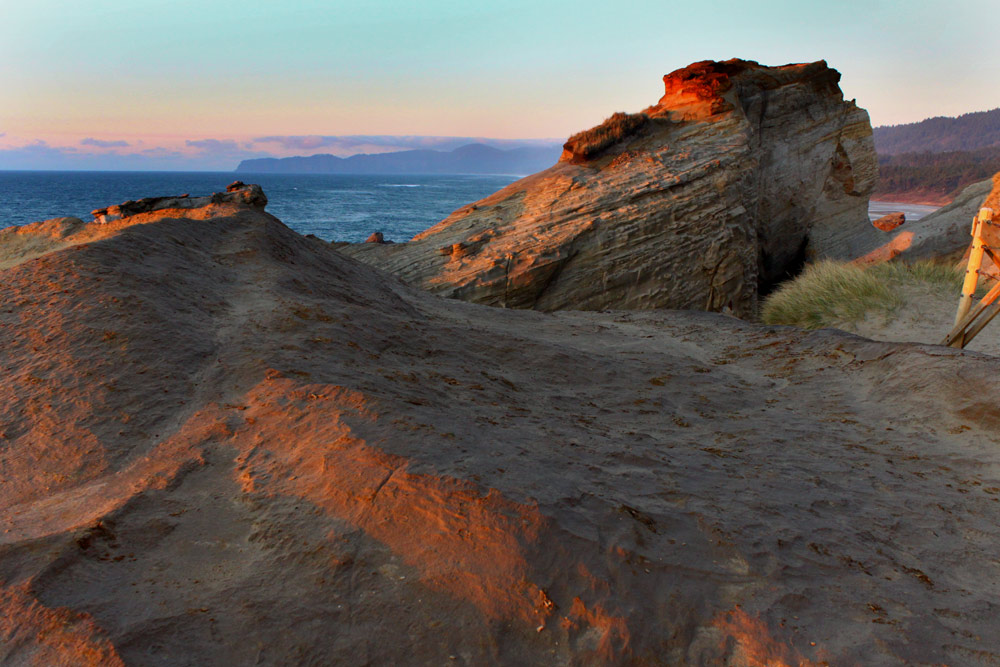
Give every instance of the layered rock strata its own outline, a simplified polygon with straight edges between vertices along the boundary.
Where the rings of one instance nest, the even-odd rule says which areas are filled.
[[[433,297],[293,232],[258,207],[232,202],[141,213],[104,224],[52,221],[0,233],[0,486],[0,663],[60,665],[319,664],[995,664],[1000,572],[996,557],[1000,462],[996,406],[1000,361],[947,348],[877,343],[829,330],[813,334],[759,326],[719,315],[668,311],[552,314],[500,310]]]
[[[558,164],[463,208],[406,244],[387,247],[352,245],[341,250],[394,273],[407,282],[443,295],[496,306],[539,309],[670,308],[718,310],[728,307],[740,315],[754,312],[758,292],[795,272],[806,258],[854,258],[883,241],[867,218],[867,201],[876,181],[877,165],[867,112],[844,99],[838,85],[840,74],[822,62],[768,68],[749,61],[702,62],[664,76],[665,95],[641,114],[616,114],[602,125],[571,138]]]

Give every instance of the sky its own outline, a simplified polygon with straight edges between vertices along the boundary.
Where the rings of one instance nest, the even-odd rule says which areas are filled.
[[[618,111],[640,111],[662,96],[662,75],[693,62],[737,57],[774,65],[823,59],[841,72],[844,94],[869,111],[874,125],[897,124],[1000,107],[1000,59],[994,47],[1000,4],[997,0],[885,0],[818,2],[812,0],[564,1],[370,0],[349,2],[310,0],[0,0],[0,169],[233,169],[242,158],[323,153],[345,154],[439,146],[434,137],[562,140]]]

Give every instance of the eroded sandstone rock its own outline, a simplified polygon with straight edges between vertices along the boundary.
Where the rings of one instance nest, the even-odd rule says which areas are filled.
[[[97,222],[105,223],[140,214],[169,209],[197,209],[213,204],[235,203],[263,209],[266,205],[267,199],[259,185],[247,185],[240,181],[236,181],[227,187],[226,193],[216,193],[210,196],[190,198],[187,194],[175,196],[145,198],[95,210],[91,213]]]
[[[885,241],[867,218],[867,205],[878,171],[867,112],[844,99],[838,85],[840,74],[822,62],[769,68],[750,61],[701,62],[664,76],[665,95],[641,114],[617,114],[600,126],[571,138],[560,161],[550,169],[518,181],[490,197],[462,208],[409,243],[394,246],[352,245],[340,249],[438,294],[492,305],[545,310],[675,308],[718,310],[728,307],[741,316],[754,312],[758,293],[797,270],[806,257],[853,258]]]
[[[872,224],[878,229],[885,232],[892,231],[906,222],[905,214],[902,212],[892,212],[873,221]]]

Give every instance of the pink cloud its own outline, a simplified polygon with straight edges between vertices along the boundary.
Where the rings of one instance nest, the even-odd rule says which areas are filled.
[[[113,148],[126,147],[130,146],[129,142],[122,140],[103,140],[89,137],[81,140],[80,145],[97,147],[100,148]]]

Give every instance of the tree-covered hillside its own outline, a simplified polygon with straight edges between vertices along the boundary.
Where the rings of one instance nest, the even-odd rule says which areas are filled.
[[[988,111],[969,113],[954,118],[937,117],[910,124],[878,127],[874,129],[874,141],[879,157],[879,183],[874,194],[877,199],[943,204],[948,202],[964,188],[972,183],[989,178],[1000,169],[1000,108]]]
[[[948,117],[934,117],[915,123],[878,127],[874,129],[874,140],[877,152],[881,156],[925,152],[967,151],[1000,145],[1000,108],[987,111],[968,113],[954,118]]]
[[[902,201],[923,201],[942,204],[950,201],[963,189],[970,184],[989,178],[1000,170],[1000,145],[973,151],[951,151],[938,153],[926,152],[879,156],[879,183],[875,193],[876,198],[892,200],[894,195]]]

